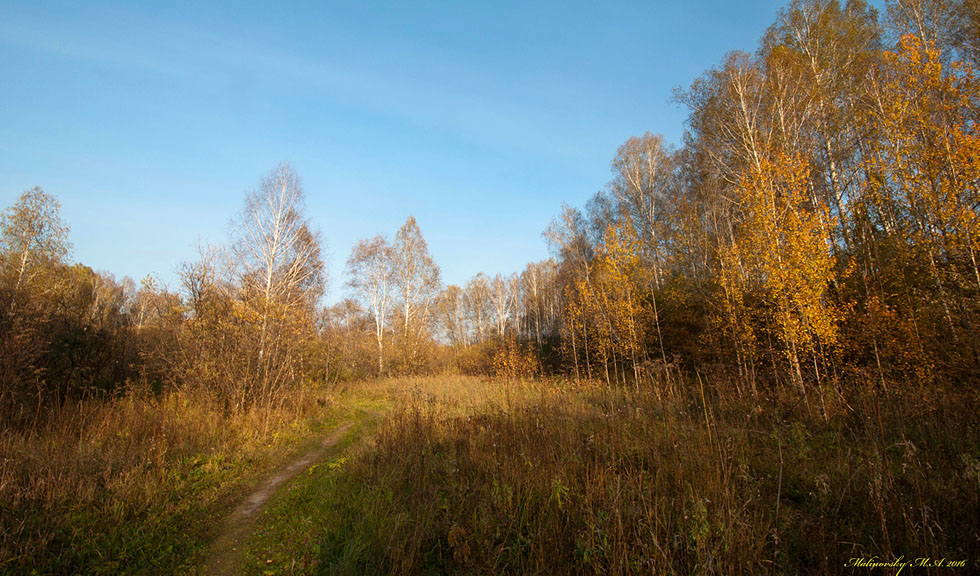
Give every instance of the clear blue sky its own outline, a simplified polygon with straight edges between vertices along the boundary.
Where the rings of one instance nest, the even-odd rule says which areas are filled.
[[[462,283],[479,271],[511,273],[549,254],[541,234],[563,201],[579,207],[608,181],[613,153],[628,137],[651,130],[679,143],[686,111],[671,101],[672,88],[688,84],[732,49],[754,50],[764,29],[773,22],[782,1],[590,2],[414,2],[206,3],[0,2],[0,207],[10,206],[23,190],[39,185],[60,199],[75,248],[73,259],[120,277],[154,275],[176,287],[177,265],[195,258],[197,243],[222,243],[247,190],[280,161],[291,161],[304,180],[309,216],[321,229],[327,244],[331,302],[343,296],[344,263],[355,240],[381,233],[391,236],[410,213],[416,217],[447,283]]]

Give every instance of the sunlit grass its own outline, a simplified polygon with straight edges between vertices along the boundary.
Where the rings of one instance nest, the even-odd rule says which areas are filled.
[[[84,402],[63,407],[35,434],[4,431],[0,437],[0,573],[31,572],[56,574],[181,573],[192,569],[200,560],[221,518],[250,485],[311,443],[361,405],[373,408],[383,405],[378,397],[326,390],[307,390],[297,393],[271,414],[258,410],[230,415],[203,393],[177,392],[154,396],[134,392],[116,400]]]
[[[246,569],[256,574],[370,573],[729,574],[780,573],[840,573],[849,557],[905,555],[969,559],[977,556],[980,521],[980,439],[975,394],[952,390],[926,397],[914,390],[852,391],[845,397],[829,389],[809,409],[794,397],[739,398],[721,381],[707,379],[704,387],[675,374],[668,380],[627,389],[563,380],[520,382],[461,377],[400,378],[303,392],[277,412],[264,436],[265,413],[227,414],[203,395],[188,392],[127,397],[66,407],[35,435],[5,433],[0,440],[0,573],[194,573],[229,509],[262,478],[305,451],[343,420],[358,422],[344,440],[270,499],[245,552]]]
[[[795,398],[760,398],[753,402],[724,400],[717,382],[706,388],[705,405],[696,379],[631,390],[557,382],[516,384],[461,380],[447,387],[437,380],[421,381],[378,427],[373,443],[302,478],[264,524],[266,538],[254,547],[262,551],[269,534],[303,534],[291,545],[256,554],[256,573],[397,574],[457,573],[634,574],[665,573],[753,574],[762,573],[840,573],[849,557],[907,555],[969,559],[977,554],[977,418],[963,404],[976,406],[976,398],[953,394],[931,399],[928,409],[912,394],[853,394],[848,403],[826,390],[827,418],[815,406],[810,414]],[[954,419],[937,416],[959,406]],[[921,418],[910,418],[917,405]]]

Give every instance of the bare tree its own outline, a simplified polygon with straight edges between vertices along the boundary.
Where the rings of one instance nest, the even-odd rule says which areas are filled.
[[[413,358],[415,353],[417,340],[421,337],[428,324],[431,311],[431,304],[438,294],[440,286],[440,271],[429,253],[427,244],[414,217],[410,216],[396,234],[392,250],[394,262],[395,281],[398,291],[403,323],[402,336]]]
[[[371,239],[359,241],[354,247],[347,262],[347,271],[349,278],[348,286],[353,289],[357,297],[373,316],[378,353],[378,375],[384,374],[384,338],[386,321],[391,312],[395,282],[395,276],[393,265],[392,248],[382,236],[378,235]]]
[[[293,306],[303,303],[314,304],[322,295],[325,283],[325,274],[320,252],[320,236],[313,229],[304,215],[304,196],[300,180],[290,164],[284,163],[276,167],[261,183],[258,189],[248,194],[245,205],[236,222],[233,233],[235,238],[232,249],[239,283],[244,292],[251,294],[258,293],[266,304]]]
[[[465,289],[464,300],[465,313],[471,327],[475,332],[472,339],[479,344],[486,340],[490,322],[490,279],[482,272],[472,278],[467,284]]]
[[[549,302],[557,299],[550,294],[555,291],[553,287],[555,283],[557,274],[557,267],[554,261],[550,259],[535,263],[529,263],[520,277],[524,313],[523,317],[528,324],[527,330],[531,330],[530,323],[533,322],[533,331],[538,350],[542,349],[542,337],[544,332],[552,333],[556,316],[555,306]]]
[[[437,304],[437,317],[451,345],[456,349],[467,346],[469,342],[467,325],[464,306],[465,296],[463,291],[458,285],[449,285],[441,294]]]
[[[504,276],[498,272],[494,277],[491,283],[489,297],[494,313],[495,324],[497,335],[501,337],[505,335],[507,325],[514,308],[514,301],[513,278]]]

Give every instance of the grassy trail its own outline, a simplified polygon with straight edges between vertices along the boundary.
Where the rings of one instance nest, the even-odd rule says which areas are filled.
[[[393,420],[404,416],[405,412],[424,405],[438,419],[462,417],[524,403],[534,394],[531,388],[518,391],[480,378],[442,377],[393,379],[376,382],[359,390],[359,394],[376,403],[373,408],[363,408],[366,413],[338,446],[313,466],[276,491],[251,523],[251,534],[241,551],[240,574],[251,575],[333,573],[339,571],[330,559],[348,543],[358,549],[342,551],[340,556],[357,557],[368,552],[361,537],[348,534],[345,528],[353,516],[372,524],[378,514],[385,515],[384,509],[390,504],[375,485],[365,485],[363,493],[351,482],[351,471],[377,451],[379,437],[391,427]],[[391,526],[382,521],[375,524],[379,532],[373,536],[382,541],[393,535],[383,533]],[[360,564],[351,573],[362,573]],[[356,500],[358,505],[352,506],[349,498]]]
[[[353,427],[354,422],[347,422],[325,437],[320,446],[298,458],[264,481],[259,488],[247,496],[225,521],[222,530],[212,545],[203,567],[201,573],[215,576],[234,575],[240,573],[241,555],[240,551],[245,540],[254,528],[256,514],[280,485],[292,479],[302,471],[335,451],[339,444]]]
[[[0,428],[0,574],[202,574],[217,537],[225,533],[229,515],[252,494],[276,476],[302,473],[302,465],[291,471],[288,466],[312,454],[325,459],[348,443],[348,435],[337,439],[335,449],[322,446],[324,439],[348,422],[353,436],[366,420],[389,406],[377,383],[358,383],[329,388],[297,390],[280,409],[270,414],[257,410],[231,414],[207,395],[193,390],[151,395],[136,391],[116,399],[81,402],[58,411],[34,434]]]

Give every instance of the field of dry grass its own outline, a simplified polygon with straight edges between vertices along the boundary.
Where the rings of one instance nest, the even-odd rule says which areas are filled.
[[[395,379],[303,393],[285,404],[267,426],[261,412],[229,415],[202,395],[175,393],[155,396],[133,393],[112,401],[66,406],[35,434],[4,433],[0,439],[0,573],[185,573],[197,570],[221,520],[246,490],[341,422],[362,421],[353,442],[328,461],[313,466],[274,496],[261,516],[245,556],[254,574],[377,573],[407,574],[458,573],[686,574],[849,573],[844,564],[852,557],[925,557],[967,561],[975,568],[980,557],[980,444],[976,395],[966,391],[852,391],[845,397],[828,389],[809,409],[795,398],[766,396],[740,401],[720,382],[700,383],[675,374],[669,379],[630,390],[563,380],[516,382],[451,376]]]
[[[358,408],[372,405],[368,394],[352,401],[350,392],[308,390],[294,396],[272,415],[260,410],[231,415],[204,394],[188,392],[167,393],[157,396],[135,392],[114,400],[83,402],[67,406],[51,414],[47,423],[35,433],[0,432],[0,573],[30,573],[51,574],[184,573],[200,560],[220,518],[248,487],[342,420],[350,419]]]
[[[497,574],[502,573],[583,574],[677,574],[851,573],[844,565],[855,557],[956,559],[977,567],[980,518],[980,453],[974,395],[951,392],[925,397],[918,391],[852,393],[847,400],[826,390],[822,405],[808,409],[795,398],[758,398],[756,402],[736,401],[714,382],[704,388],[680,377],[636,391],[570,382],[491,383],[466,378],[449,385],[437,380],[420,383],[377,429],[372,443],[350,458],[337,459],[294,486],[269,513],[252,549],[256,575],[274,566],[277,573]]]

